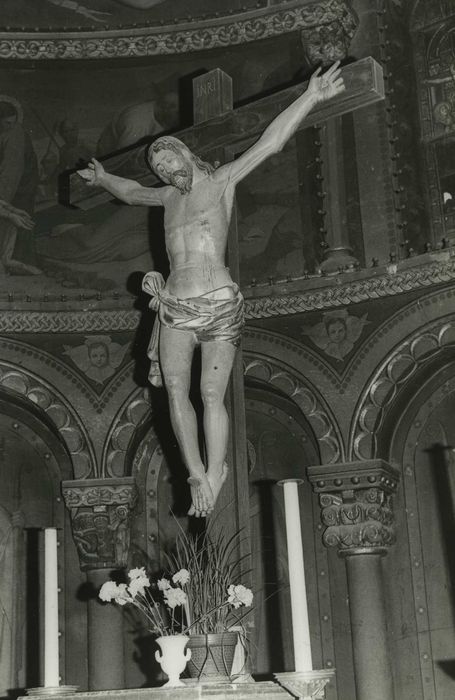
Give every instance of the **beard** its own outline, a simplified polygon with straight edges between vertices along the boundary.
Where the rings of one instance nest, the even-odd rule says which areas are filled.
[[[174,186],[183,194],[189,193],[192,189],[193,173],[192,168],[184,168],[186,169],[181,169],[174,172],[169,175],[170,183]]]

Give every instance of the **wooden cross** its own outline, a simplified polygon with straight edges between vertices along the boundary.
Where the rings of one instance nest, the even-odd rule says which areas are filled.
[[[231,78],[217,69],[194,79],[194,126],[174,134],[194,152],[202,157],[223,162],[249,146],[276,116],[304,91],[306,83],[301,84],[233,110]],[[229,452],[230,475],[220,494],[217,507],[229,535],[233,528],[244,528],[244,540],[248,542],[249,499],[242,361],[239,353],[235,363],[228,392],[228,401],[231,426]],[[372,58],[366,58],[342,68],[342,74],[347,90],[328,101],[316,106],[301,125],[305,128],[339,116],[382,99],[384,92],[381,68]],[[146,166],[145,157],[146,145],[125,150],[122,154],[102,159],[107,172],[132,178],[145,185],[152,185],[158,181]],[[88,188],[76,173],[70,176],[68,203],[82,209],[88,209],[113,198],[102,189]],[[228,244],[228,261],[233,279],[238,282],[239,278],[236,216],[234,209]]]
[[[221,78],[222,71],[216,70],[195,79],[194,113],[197,121],[194,126],[173,134],[199,155],[205,157],[215,149],[230,148],[237,143],[250,141],[259,136],[273,119],[306,89],[308,83],[302,83],[233,110],[232,105],[232,94],[226,84],[226,80]],[[353,111],[383,99],[384,87],[381,67],[372,58],[368,57],[341,68],[346,90],[327,101],[316,106],[305,119],[301,129]],[[106,170],[113,174],[133,178],[145,185],[152,185],[159,182],[146,165],[145,156],[146,146],[142,145],[123,150],[121,154],[101,159]],[[83,180],[75,172],[70,175],[67,193],[62,192],[63,202],[82,209],[89,209],[113,198],[101,188],[88,188]]]

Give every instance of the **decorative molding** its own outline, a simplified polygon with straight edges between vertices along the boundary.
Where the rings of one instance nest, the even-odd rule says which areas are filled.
[[[322,461],[327,464],[334,463],[343,458],[344,448],[338,425],[331,415],[328,407],[323,400],[308,382],[295,370],[283,367],[274,359],[261,357],[253,352],[244,352],[244,372],[245,378],[253,378],[272,386],[289,397],[298,407],[312,428],[319,445]]]
[[[88,478],[96,467],[96,460],[92,446],[78,417],[74,411],[57,392],[54,388],[35,375],[21,367],[0,360],[0,386],[21,396],[43,412],[54,426],[70,455],[72,461],[74,472],[79,478]]]
[[[129,549],[131,512],[137,500],[137,491],[134,477],[124,477],[120,479],[98,479],[62,481],[62,491],[66,505],[70,511],[73,536],[78,551],[81,571],[108,568],[118,569],[126,567]]]
[[[309,479],[319,497],[322,523],[326,528],[323,534],[323,543],[328,547],[338,547],[340,555],[363,553],[367,550],[383,553],[388,546],[394,543],[396,538],[391,498],[397,487],[399,480],[399,472],[395,468],[380,460],[340,464],[328,471],[326,466],[309,467],[308,472]]]
[[[430,3],[426,0],[414,0],[414,5],[411,12],[409,24],[411,32],[419,32],[434,25],[438,26],[442,19],[455,15],[455,11],[452,0],[442,0],[437,3]]]
[[[19,333],[23,334],[48,333],[75,333],[96,332],[135,331],[140,318],[140,312],[128,309],[110,310],[100,308],[93,310],[84,309],[73,311],[66,311],[61,309],[46,311],[18,311],[0,310],[0,333]],[[53,302],[46,302],[47,306]]]
[[[366,272],[352,273],[347,280],[345,275],[336,276],[336,284],[331,283],[317,290],[313,288],[301,290],[291,293],[283,293],[282,289],[290,284],[278,284],[270,288],[270,294],[259,297],[248,297],[248,289],[244,290],[246,320],[255,320],[325,309],[336,308],[354,303],[393,296],[455,281],[455,260],[446,251],[444,260],[426,262],[417,266],[409,267],[409,261],[390,266],[381,272],[378,268],[367,277]],[[136,331],[142,313],[130,308],[117,310],[106,310],[102,309],[73,311],[54,310],[50,311],[18,311],[0,310],[0,333],[71,333]],[[312,285],[310,280],[294,280],[292,284]],[[128,302],[132,306],[132,299],[128,296]],[[316,284],[322,284],[319,277]]]
[[[126,455],[130,442],[138,427],[152,411],[149,388],[139,388],[134,391],[127,401],[120,409],[111,426],[107,436],[101,462],[101,472],[111,477],[117,478],[124,473]],[[150,439],[156,435],[151,427],[148,433]]]
[[[415,375],[418,369],[444,347],[453,347],[455,343],[455,317],[446,317],[429,324],[410,336],[390,353],[381,364],[370,380],[360,399],[352,421],[352,425],[348,448],[348,455],[358,459],[368,459],[377,455],[377,435],[383,424],[387,411],[399,392]]]
[[[455,261],[451,260],[447,262],[435,262],[417,267],[399,270],[397,265],[391,265],[388,272],[371,276],[365,279],[354,279],[347,281],[337,276],[338,284],[315,291],[304,291],[294,294],[270,296],[254,299],[246,299],[246,316],[247,320],[294,314],[334,307],[338,307],[369,300],[392,296],[455,280]]]
[[[246,43],[304,29],[327,27],[326,44],[333,38],[338,44],[341,40],[346,49],[345,56],[358,22],[356,17],[346,0],[331,0],[302,5],[301,1],[294,1],[280,5],[205,19],[197,18],[178,22],[174,25],[116,29],[99,31],[91,30],[64,32],[11,32],[0,34],[0,58],[21,60],[68,59],[91,59],[133,57],[186,53]]]

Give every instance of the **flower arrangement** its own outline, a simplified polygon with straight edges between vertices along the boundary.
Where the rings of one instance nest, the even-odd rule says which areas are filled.
[[[162,576],[152,583],[144,567],[131,569],[128,573],[129,582],[117,584],[113,581],[105,582],[99,592],[100,599],[107,602],[113,601],[121,605],[132,604],[145,616],[149,630],[159,636],[192,633],[197,634],[220,633],[242,624],[242,619],[249,611],[237,612],[242,607],[251,607],[253,600],[253,592],[240,583],[241,570],[244,557],[237,557],[239,538],[238,533],[225,542],[223,535],[218,535],[214,540],[207,531],[201,536],[193,538],[180,530],[174,552],[167,556],[169,567],[176,573]]]

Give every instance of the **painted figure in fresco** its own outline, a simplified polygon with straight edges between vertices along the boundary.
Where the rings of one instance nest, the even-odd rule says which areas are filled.
[[[326,354],[340,361],[350,353],[360,336],[365,325],[369,323],[366,313],[361,317],[349,314],[346,309],[337,311],[329,312],[323,314],[322,321],[310,327],[304,327],[302,333],[310,338]]]
[[[123,345],[113,342],[109,336],[103,335],[95,335],[86,337],[84,344],[75,347],[64,345],[64,352],[85,375],[98,384],[102,384],[109,378],[113,376],[123,360],[129,347],[128,344]]]
[[[94,9],[74,0],[47,0],[52,4],[65,10],[69,10],[78,14],[92,21],[104,24],[108,22],[107,18],[112,17],[112,13]],[[146,10],[166,2],[166,0],[113,0],[113,1],[132,8]],[[90,4],[90,0],[87,0],[87,4]]]
[[[236,160],[217,169],[199,159],[180,141],[172,137],[160,137],[153,142],[148,152],[150,166],[166,185],[161,188],[144,187],[133,181],[107,173],[99,162],[93,159],[88,168],[79,172],[88,184],[101,186],[113,195],[129,204],[164,207],[164,220],[166,244],[170,265],[170,273],[166,283],[158,272],[150,272],[144,278],[143,289],[152,296],[152,306],[159,311],[149,351],[152,361],[151,382],[157,385],[161,368],[169,399],[172,425],[188,472],[193,503],[188,514],[204,517],[210,513],[227,474],[226,458],[228,437],[228,419],[224,398],[243,324],[243,298],[225,266],[225,253],[236,184],[269,156],[281,150],[286,142],[295,132],[303,119],[317,103],[333,97],[345,88],[337,62],[321,77],[319,68],[313,75],[305,92],[287,108],[269,125],[256,143]],[[201,347],[202,369],[200,389],[204,407],[204,433],[207,458],[207,472],[199,450],[196,415],[189,397],[191,367],[194,350],[199,343]],[[159,366],[155,349],[159,347]]]
[[[14,99],[0,96],[0,199],[10,207],[8,217],[8,209],[3,208],[6,223],[2,226],[0,234],[0,262],[6,271],[13,274],[41,274],[41,270],[17,257],[28,259],[33,255],[31,237],[23,232],[32,231],[33,224],[30,216],[33,212],[36,192],[38,185],[38,164],[31,140],[20,122],[20,107]],[[12,210],[19,210],[27,216],[18,219]]]
[[[97,154],[105,155],[136,144],[146,137],[161,133],[177,126],[177,122],[179,114],[177,93],[169,91],[160,98],[129,106],[117,114],[102,132],[97,145]]]

